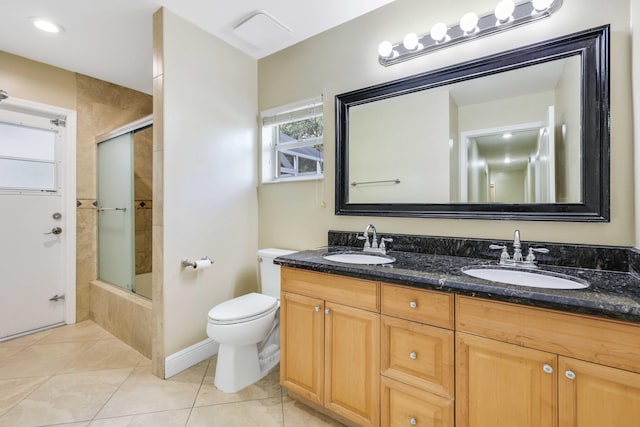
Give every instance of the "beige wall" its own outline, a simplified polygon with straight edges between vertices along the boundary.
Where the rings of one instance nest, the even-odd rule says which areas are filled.
[[[516,227],[521,230],[523,239],[562,242],[620,245],[634,245],[633,145],[632,141],[629,0],[615,0],[602,7],[602,2],[594,0],[564,3],[561,9],[550,18],[506,32],[445,49],[386,68],[377,63],[377,45],[382,40],[399,41],[407,31],[427,32],[436,21],[452,23],[470,9],[482,12],[491,10],[495,5],[494,0],[463,0],[452,2],[427,2],[420,0],[397,0],[392,3],[364,16],[259,61],[259,108],[263,110],[318,95],[324,94],[326,174],[324,182],[300,182],[260,186],[260,246],[269,246],[304,249],[325,244],[327,229],[360,230],[369,222],[374,222],[380,232],[391,232],[470,237],[511,238]],[[492,221],[441,219],[415,219],[336,216],[334,202],[334,97],[338,94],[545,40],[608,23],[611,23],[611,223],[580,223],[520,221]]]
[[[449,144],[434,144],[435,141],[447,141],[449,136],[449,105],[450,99],[448,90],[437,91],[419,92],[363,105],[350,109],[349,120],[350,151],[359,155],[349,157],[349,179],[356,182],[381,181],[399,179],[399,184],[383,183],[350,187],[349,196],[350,203],[379,203],[387,201],[398,203],[425,203],[429,201],[437,203],[447,203],[450,199],[449,184],[438,177],[449,177]],[[435,179],[440,182],[435,185],[423,185]],[[427,122],[427,116],[435,119]]]
[[[214,305],[235,296],[256,290],[257,212],[257,62],[239,51],[163,8],[156,16],[154,91],[154,101],[162,103],[154,111],[154,129],[163,136],[155,141],[156,169],[161,176],[161,196],[154,191],[154,211],[163,210],[154,215],[154,311],[158,302],[155,286],[162,286],[162,313],[156,316],[156,327],[161,320],[164,329],[155,332],[163,335],[156,342],[164,341],[163,348],[165,357],[206,338],[207,313]],[[198,271],[183,268],[180,261],[185,258],[198,259],[206,254],[216,262],[211,268]],[[158,277],[155,270],[161,270],[162,276]]]
[[[515,124],[536,123],[537,122],[546,123],[548,115],[548,107],[554,104],[554,91],[546,91],[533,94],[507,98],[476,104],[459,107],[458,111],[459,115],[458,127],[461,133],[465,132],[504,127],[511,126]]]
[[[580,140],[581,131],[580,118],[580,109],[581,92],[580,81],[574,77],[580,72],[581,64],[579,60],[575,58],[565,64],[561,80],[556,88],[556,105],[555,113],[556,117],[555,130],[556,176],[556,184],[557,202],[566,203],[570,201],[580,200],[580,172],[579,168],[565,167],[575,163],[575,159],[580,158],[581,145]]]
[[[76,74],[72,72],[4,52],[0,50],[0,89],[6,90],[10,96],[75,110],[76,106]]]
[[[635,132],[634,137],[634,164],[640,166],[640,131],[640,100],[640,49],[636,48],[632,50],[633,76],[633,85],[632,89],[634,105],[633,111],[634,125]],[[635,171],[635,178],[634,180],[635,186],[635,247],[640,247],[640,169],[636,166]],[[630,18],[633,36],[633,46],[640,46],[640,0],[631,0],[631,18]]]

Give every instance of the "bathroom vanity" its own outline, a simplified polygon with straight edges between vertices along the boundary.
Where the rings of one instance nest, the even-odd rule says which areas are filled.
[[[629,272],[584,268],[548,267],[588,281],[591,286],[581,290],[557,290],[505,285],[464,275],[460,270],[466,265],[496,263],[489,259],[414,252],[389,252],[397,261],[381,266],[345,264],[324,260],[326,252],[346,249],[330,247],[288,255],[275,260],[282,266],[281,327],[281,382],[293,397],[322,410],[348,424],[367,426],[559,426],[627,426],[640,419],[640,278]],[[621,252],[591,257],[598,264],[625,255]],[[340,241],[345,235],[329,237],[330,243]],[[572,258],[587,259],[583,252]],[[629,258],[627,267],[636,262]]]

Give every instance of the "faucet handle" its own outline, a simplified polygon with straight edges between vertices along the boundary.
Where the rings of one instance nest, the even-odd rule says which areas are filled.
[[[502,250],[500,257],[501,264],[502,263],[510,260],[510,257],[508,253],[506,245],[500,245],[492,244],[488,247],[493,250]]]
[[[386,248],[386,246],[385,242],[393,242],[393,239],[391,238],[381,238],[380,240],[379,249],[383,250],[383,252]]]
[[[550,252],[549,249],[542,247],[537,248],[533,247],[532,246],[529,250],[534,252],[541,253],[545,254]]]
[[[358,235],[356,236],[358,240],[365,240],[364,248],[371,248],[368,236],[368,234],[364,234],[366,235]]]
[[[550,252],[547,248],[539,247],[541,248],[530,247],[529,250],[528,254],[526,257],[525,262],[528,264],[532,264],[535,262],[536,258],[534,254],[534,252],[540,253],[544,253],[545,254]]]

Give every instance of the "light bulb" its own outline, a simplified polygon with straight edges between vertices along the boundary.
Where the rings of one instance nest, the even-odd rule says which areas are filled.
[[[495,13],[496,18],[500,21],[505,21],[511,18],[512,14],[515,9],[515,5],[513,0],[503,0],[496,6]]]
[[[432,39],[437,42],[443,41],[446,38],[447,34],[447,29],[448,31],[446,24],[445,24],[441,22],[440,23],[436,23],[432,28],[430,34]]]
[[[460,27],[465,33],[469,33],[475,30],[478,23],[478,19],[479,19],[477,14],[473,12],[469,12],[462,17],[460,21]]]
[[[43,19],[32,17],[31,20],[34,26],[43,31],[50,33],[60,33],[64,31],[63,27],[59,25],[49,21]]]
[[[553,0],[533,0],[532,3],[533,6],[536,11],[541,11],[545,10],[549,8],[553,2]]]
[[[404,37],[403,42],[403,46],[408,50],[412,51],[416,49],[418,47],[419,41],[418,35],[415,33],[409,33]]]
[[[393,46],[391,42],[387,41],[384,41],[379,44],[378,51],[379,56],[384,57],[382,58],[387,58],[391,56],[393,52]]]

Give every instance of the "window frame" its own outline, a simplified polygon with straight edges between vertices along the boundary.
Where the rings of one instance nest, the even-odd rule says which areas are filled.
[[[261,115],[262,159],[261,163],[262,169],[261,184],[315,180],[324,179],[324,108],[322,96],[304,100],[263,111]],[[280,154],[296,148],[314,147],[322,146],[322,158],[316,161],[316,173],[305,173],[301,175],[282,176],[280,165]],[[323,121],[323,131],[321,136],[300,140],[281,142],[280,137],[279,126],[285,124],[312,118],[321,117]],[[289,153],[297,158],[315,159],[297,153]]]

